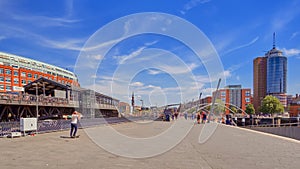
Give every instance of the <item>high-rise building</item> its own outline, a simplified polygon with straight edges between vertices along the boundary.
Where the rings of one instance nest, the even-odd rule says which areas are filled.
[[[287,69],[287,59],[286,57],[282,55],[282,51],[278,50],[275,47],[266,53],[267,61],[267,94],[279,94],[286,93],[287,89],[286,91]]]
[[[261,102],[266,95],[267,95],[266,90],[267,92],[267,81],[266,83],[267,77],[267,58],[265,57],[258,57],[254,59],[253,64],[253,71],[254,69],[253,76],[253,104],[256,111],[257,111],[258,113]]]
[[[287,90],[287,57],[283,56],[283,52],[277,49],[275,45],[275,32],[273,35],[273,48],[266,53],[264,57],[259,57],[254,59],[253,64],[253,69],[254,73],[253,74],[254,101],[254,106],[257,112],[261,104],[262,99],[267,95],[272,95],[278,98],[281,103],[285,108],[287,105],[287,98],[286,94]]]

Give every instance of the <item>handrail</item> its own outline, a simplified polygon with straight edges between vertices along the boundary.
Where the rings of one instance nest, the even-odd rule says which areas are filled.
[[[296,126],[300,127],[300,122],[295,122],[297,123],[288,123],[274,124],[266,124],[252,125],[248,125],[251,127],[289,127]]]

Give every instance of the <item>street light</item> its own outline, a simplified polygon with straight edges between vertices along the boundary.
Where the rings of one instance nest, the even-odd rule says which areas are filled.
[[[142,109],[144,107],[144,103],[142,99],[140,100],[142,103]]]
[[[40,84],[36,83],[33,83],[33,84],[36,88],[36,135],[38,132],[38,85]]]

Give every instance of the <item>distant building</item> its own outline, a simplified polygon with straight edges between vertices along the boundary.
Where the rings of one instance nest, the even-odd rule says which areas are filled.
[[[227,85],[229,86],[225,86],[225,88],[221,89],[219,89],[218,94],[216,97],[216,99],[220,99],[225,105],[228,108],[232,107],[236,107],[237,109],[241,109],[245,111],[246,109],[247,104],[250,104],[252,99],[251,93],[251,89],[249,88],[242,88],[242,86],[240,85]],[[229,114],[230,112],[227,108],[224,113]],[[214,97],[215,93],[215,91],[213,94]]]
[[[299,117],[300,115],[300,98],[298,94],[296,94],[296,97],[292,98],[292,100],[289,105],[288,107],[288,111],[290,115],[290,117]]]
[[[123,114],[129,114],[130,112],[130,105],[127,103],[123,102],[119,102],[119,112]]]
[[[57,82],[61,84],[66,85],[79,86],[78,80],[75,74],[68,70],[52,65],[42,62],[16,55],[0,52],[0,92],[15,91],[23,91],[23,86],[30,83],[38,78],[43,77]]]
[[[208,97],[203,98],[200,100],[200,104],[207,104],[212,103],[212,97],[210,96],[206,96]]]
[[[273,35],[273,48],[266,53],[264,57],[259,57],[254,59],[253,64],[253,78],[254,100],[254,106],[257,112],[259,108],[263,99],[267,95],[271,95],[277,97],[280,101],[283,106],[287,108],[287,97],[286,93],[287,89],[287,57],[283,56],[283,52],[277,49],[275,45],[275,32]]]

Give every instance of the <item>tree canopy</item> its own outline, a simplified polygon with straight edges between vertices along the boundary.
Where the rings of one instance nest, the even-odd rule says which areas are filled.
[[[250,115],[253,114],[255,114],[255,110],[253,104],[247,104],[245,112]]]
[[[267,96],[263,99],[262,104],[260,108],[260,111],[264,113],[269,113],[271,114],[280,113],[284,112],[284,108],[283,106],[278,99],[274,96],[269,95]]]

